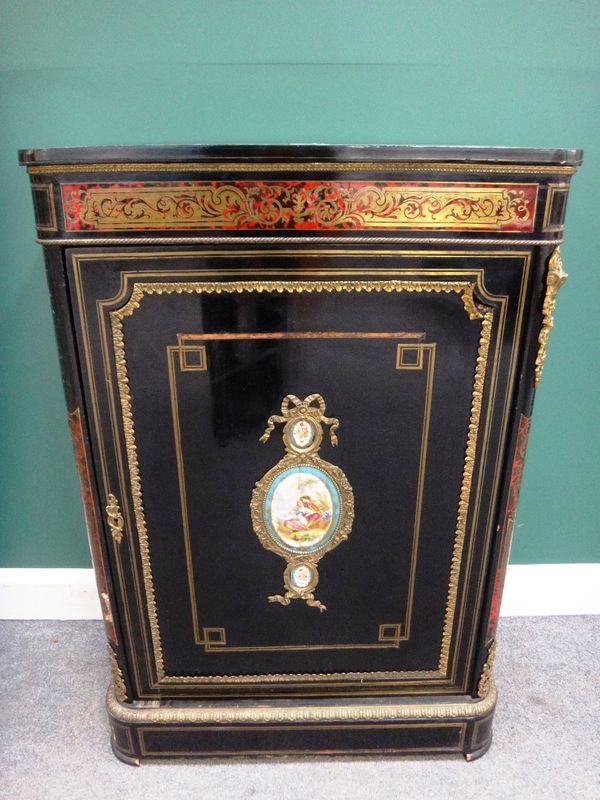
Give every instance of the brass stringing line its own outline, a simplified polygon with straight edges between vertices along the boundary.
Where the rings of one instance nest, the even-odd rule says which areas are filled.
[[[284,758],[307,755],[306,749],[298,749],[274,750],[234,750],[168,751],[162,750],[152,751],[141,754],[151,757],[175,756],[180,757],[193,756],[201,758],[206,757],[223,757],[227,756],[246,757],[258,756],[263,758],[272,756]],[[462,754],[463,744],[458,743],[453,746],[419,748],[419,753],[428,754],[437,752]],[[325,750],[330,755],[365,755],[372,751],[362,749],[345,749]],[[414,748],[403,747],[405,748],[388,748],[377,751],[383,755],[406,755],[416,753]],[[143,729],[140,729],[140,740],[143,735]],[[137,764],[137,759],[133,761]]]
[[[473,163],[469,164],[449,162],[421,162],[409,161],[369,162],[365,161],[327,162],[319,162],[195,162],[175,162],[167,163],[155,162],[109,163],[49,165],[31,165],[26,168],[29,174],[105,172],[140,172],[148,171],[167,172],[206,171],[239,172],[298,172],[321,170],[329,172],[366,171],[431,171],[494,174],[500,178],[503,174],[574,174],[577,167],[561,165],[526,165],[501,162],[494,165]]]
[[[331,647],[337,649],[374,649],[393,645],[373,644],[365,645],[357,644],[347,645],[315,646],[314,648],[302,646],[260,647],[238,647],[232,646],[211,648],[206,646],[206,652],[237,652],[273,650],[324,649]],[[422,346],[430,352],[430,362],[427,369],[426,415],[429,414],[431,399],[431,384],[435,359],[435,344]],[[416,507],[415,526],[413,533],[412,561],[414,565],[416,557],[416,541],[418,541],[418,527],[420,516],[420,503],[418,502]],[[407,619],[407,632],[401,637],[400,642],[409,638],[409,624],[411,605],[411,600],[409,599]],[[196,644],[206,644],[199,633],[199,625],[195,622],[194,631]],[[409,597],[412,597],[412,589],[414,585],[414,572],[411,568]],[[192,602],[192,609],[193,620],[197,619],[196,603]],[[193,599],[195,595],[193,580],[190,584],[190,593]],[[423,457],[419,469],[419,475],[424,470]],[[423,435],[425,437],[428,429],[428,416]],[[168,347],[168,351],[176,351],[178,347]],[[182,514],[185,514],[185,504],[182,500]],[[172,364],[170,364],[170,378],[174,380],[172,373]],[[186,538],[186,550],[189,550],[189,542]],[[191,581],[190,574],[188,569],[188,580]],[[179,440],[180,440],[180,433],[176,433]]]
[[[284,645],[262,646],[237,646],[224,644],[220,646],[218,643],[208,643],[202,640],[195,643],[205,646],[205,652],[223,654],[230,653],[253,652],[279,652],[300,651],[304,652],[311,651],[327,650],[374,649],[388,649],[397,648],[398,644],[394,641],[386,642],[377,642],[365,644],[360,643],[321,645]],[[374,673],[363,673],[371,675]]]
[[[121,238],[100,236],[92,238],[36,238],[36,242],[43,245],[54,245],[97,246],[106,245],[129,246],[133,245],[148,246],[166,244],[177,244],[183,246],[187,244],[233,244],[254,246],[260,244],[338,244],[342,245],[349,244],[453,244],[464,246],[467,242],[464,238],[448,237],[371,236],[367,234],[362,236],[346,236],[341,233],[336,236],[241,236],[215,236],[211,237],[183,236],[173,236],[137,237],[125,236]],[[490,245],[513,246],[554,245],[561,244],[564,238],[544,239],[513,239],[479,238],[468,240],[469,246],[485,246]]]
[[[352,731],[376,730],[431,729],[454,731],[457,735],[456,741],[434,746],[399,746],[378,748],[377,753],[384,755],[394,755],[446,753],[454,753],[459,754],[463,753],[468,724],[467,722],[417,722],[405,723],[393,721],[385,723],[352,723]],[[172,756],[181,757],[268,756],[288,757],[293,756],[307,756],[307,750],[301,747],[269,750],[262,749],[224,750],[199,749],[187,750],[171,750],[148,747],[145,734],[164,731],[161,725],[145,725],[137,727],[141,757],[155,758]],[[336,730],[344,730],[348,728],[347,724],[316,723],[305,725],[294,724],[293,731]],[[342,748],[338,747],[330,747],[325,752],[331,755],[357,755],[372,754],[372,750],[367,747]],[[290,724],[274,725],[252,725],[244,724],[243,731],[290,731]],[[222,725],[203,725],[201,730],[208,732],[234,731],[238,726]],[[190,729],[185,726],[168,726],[168,732],[186,732]]]
[[[122,607],[126,621],[126,627],[131,656],[130,660],[133,664],[134,674],[135,678],[134,691],[137,691],[137,697],[141,696],[141,683],[136,661],[135,654],[131,632],[131,617],[128,602],[123,602]],[[126,597],[125,588],[125,579],[123,571],[123,566],[121,552],[116,542],[113,542],[113,551],[115,555],[115,562],[116,564],[120,590],[123,597]]]
[[[179,422],[177,385],[176,381],[175,358],[180,348],[176,345],[168,345],[166,349],[167,353],[171,408],[172,412],[179,485],[180,500],[188,582],[191,604],[191,611],[193,624],[195,644],[205,646],[205,652],[227,653],[304,650],[343,649],[386,649],[399,646],[395,643],[388,643],[380,642],[365,644],[338,644],[309,646],[305,645],[277,646],[238,646],[213,644],[200,635],[200,626],[198,620],[198,603],[195,590],[193,562],[191,550],[187,509],[185,472],[181,442],[182,440]]]
[[[186,485],[183,473],[183,465],[177,393],[177,387],[174,363],[174,357],[179,349],[177,346],[167,346],[166,350],[167,354],[168,370],[173,430],[175,441],[179,490],[183,529],[184,529],[184,544],[186,555],[186,569],[188,581],[194,638],[195,643],[199,644],[201,639],[198,615],[198,605],[195,592],[192,557],[189,530],[189,522],[187,514],[187,506]]]
[[[507,258],[507,251],[482,251],[470,249],[458,250],[384,250],[366,251],[362,249],[315,249],[275,250],[254,249],[231,252],[220,249],[211,250],[207,249],[184,251],[163,250],[155,251],[131,251],[129,247],[131,240],[120,239],[119,244],[126,246],[126,250],[105,252],[82,252],[71,256],[78,268],[80,259],[88,262],[112,260],[128,260],[148,258],[166,260],[187,259],[210,256],[234,259],[269,255],[279,258],[300,255],[304,258],[321,258],[325,256],[355,256],[377,258],[393,256],[399,260],[416,257],[442,257],[446,259],[483,258]],[[124,301],[131,281],[140,278],[171,277],[171,272],[152,270],[146,271],[137,269],[120,271],[121,280],[119,292],[113,297],[97,302],[101,307]],[[352,275],[354,271],[350,267],[321,269],[311,268],[289,270],[285,268],[259,269],[258,274],[271,276],[281,274],[311,276]],[[256,268],[201,270],[197,269],[178,269],[176,274],[180,277],[195,277],[257,275]],[[459,278],[475,276],[479,293],[490,300],[482,283],[484,272],[483,268],[459,269],[436,269],[434,274]],[[397,268],[372,267],[368,269],[361,269],[360,274],[372,276],[393,275],[399,273]],[[422,275],[422,270],[401,268],[402,275]],[[530,257],[530,250],[510,251],[510,256]],[[311,240],[313,246],[324,240],[320,237]],[[249,238],[251,248],[261,243]],[[460,239],[461,244],[474,244]],[[220,240],[210,239],[214,243]],[[343,243],[336,239],[337,244]],[[521,241],[521,245],[528,243]]]
[[[452,557],[449,586],[444,625],[439,670],[445,673],[447,670],[458,587],[463,545],[465,537],[470,493],[477,448],[479,423],[482,405],[487,359],[491,336],[493,311],[478,304],[479,315],[482,319],[481,335],[478,347],[470,418],[469,422],[465,462],[459,502],[457,528]]]
[[[467,281],[438,282],[426,281],[379,281],[370,283],[363,281],[295,282],[277,281],[262,282],[240,281],[228,283],[215,282],[197,283],[135,283],[129,300],[122,308],[110,313],[126,446],[131,475],[132,495],[139,534],[144,578],[146,589],[151,630],[159,679],[165,676],[146,525],[142,497],[124,342],[123,319],[140,307],[141,299],[145,294],[198,293],[242,293],[246,291],[269,292],[353,291],[382,292],[406,291],[411,292],[429,291],[441,293],[458,292],[471,319],[482,317],[482,334],[478,351],[475,383],[465,465],[459,505],[459,515],[453,554],[440,660],[447,666],[460,568],[460,558],[464,541],[469,497],[477,439],[477,428],[493,312],[473,303],[473,284]],[[173,681],[190,682],[188,676],[167,676]],[[199,676],[191,679],[195,684],[203,679]],[[472,429],[475,411],[476,425]],[[205,680],[216,676],[204,676]]]
[[[233,254],[225,251],[200,251],[184,252],[185,257],[192,257],[214,255],[222,257],[249,258],[258,254],[276,256],[301,255],[308,258],[337,255],[364,256],[364,251],[342,251],[330,250],[304,251],[300,249],[293,251],[250,251]],[[268,270],[264,269],[260,271],[260,276],[290,275],[308,278],[323,277],[353,276],[352,268],[300,269],[279,268]],[[155,278],[157,271],[121,271],[122,284],[117,295],[106,300],[102,301],[102,305],[114,305],[125,301],[130,285],[137,280]],[[257,274],[256,269],[247,268],[219,270],[177,270],[176,274],[178,278],[202,278],[218,276],[227,278],[245,276]],[[460,279],[473,278],[480,295],[490,300],[483,285],[484,272],[481,268],[461,269],[436,269],[435,275]],[[384,269],[375,267],[370,269],[361,269],[360,273],[363,278],[366,276],[380,278],[384,276],[396,276],[400,270],[402,275],[422,276],[424,270],[399,268]],[[480,252],[470,250],[453,252],[445,251],[426,251],[426,255],[434,257],[440,255],[446,258],[477,257],[498,257],[498,252]],[[78,256],[87,260],[119,258],[125,257],[121,251],[117,253],[83,253]],[[393,251],[374,251],[377,257],[391,255],[406,257],[422,256],[422,250],[399,252]],[[181,258],[182,253],[167,252],[135,253],[137,257],[150,256],[154,258],[168,259],[175,257]],[[171,272],[157,272],[161,278],[171,277]],[[524,255],[521,251],[515,255]]]
[[[431,679],[433,683],[444,685],[444,676],[437,670],[413,670],[398,672],[371,672],[299,673],[236,675],[185,676],[165,675],[161,682],[161,686],[166,684],[184,687],[188,684],[207,686],[218,685],[258,684],[263,685],[285,684],[284,689],[292,689],[288,697],[305,696],[293,690],[298,685],[303,688],[303,683],[328,681],[328,687],[346,688],[348,681],[362,681],[366,679],[373,681],[387,681],[384,687],[361,692],[361,694],[377,695],[391,693],[386,691],[388,683],[395,686],[401,681],[403,686],[416,684],[422,694],[430,689],[422,690],[422,680]],[[456,694],[455,687],[441,690],[447,694]],[[327,692],[324,696],[336,696]],[[404,680],[408,678],[416,678],[417,680]],[[316,696],[313,692],[307,696]],[[321,696],[324,690],[318,692]],[[230,695],[222,695],[230,698]]]
[[[352,730],[367,730],[371,729],[386,730],[396,730],[400,728],[446,728],[454,728],[461,732],[467,723],[442,721],[438,722],[424,722],[421,726],[413,723],[404,723],[390,720],[386,723],[368,722],[352,725]],[[294,730],[347,730],[348,726],[342,723],[338,725],[329,723],[321,724],[317,723],[307,725],[294,725]],[[289,725],[284,723],[278,725],[248,724],[244,724],[244,731],[252,730],[289,731]],[[236,730],[235,726],[231,726],[226,723],[217,723],[203,726],[202,731],[223,731]],[[138,733],[161,731],[161,726],[151,725],[138,728]],[[185,755],[188,751],[166,751],[161,749],[155,752],[164,755]],[[190,730],[183,726],[175,726],[169,725],[169,732]],[[262,753],[280,752],[284,753],[289,751],[265,751],[261,749],[251,752]],[[434,750],[446,750],[445,746],[428,748]],[[307,749],[290,751],[307,754]],[[231,751],[243,754],[247,754],[246,750],[241,751]],[[378,749],[377,753],[386,752]],[[197,751],[189,751],[191,755]],[[223,751],[213,751],[217,754]],[[143,754],[149,755],[151,753],[147,752]]]
[[[454,729],[462,734],[467,723],[454,721],[425,722],[418,724],[390,719],[381,723],[375,722],[361,722],[352,726],[352,730],[396,730],[404,728],[443,728]],[[344,723],[336,724],[314,722],[307,725],[299,724],[294,726],[293,730],[347,730],[348,726]],[[289,724],[283,723],[274,725],[257,723],[253,724],[244,724],[244,731],[252,730],[289,731]],[[202,731],[227,731],[233,730],[237,728],[226,723],[217,723],[203,726]],[[142,751],[145,756],[154,753],[165,755],[189,755],[199,751],[168,751],[160,749],[156,751]],[[245,754],[249,752],[262,753],[282,753],[293,752],[307,754],[307,749],[265,751],[261,749],[254,751],[225,751]],[[143,734],[162,730],[160,725],[145,725],[137,729],[143,740]],[[169,732],[190,730],[185,726],[169,725]],[[447,750],[446,746],[433,746],[426,751]],[[217,755],[220,751],[210,751]],[[377,749],[378,753],[387,751]],[[416,748],[405,748],[413,751]],[[460,740],[462,745],[462,736]]]
[[[81,282],[78,259],[74,257],[75,284],[77,299],[82,325],[85,331],[84,342],[84,347],[86,366],[88,376],[91,388],[92,404],[94,411],[94,418],[96,437],[98,441],[102,441],[100,422],[96,397],[95,380],[87,333],[88,327],[84,300],[83,299],[83,289]],[[109,493],[110,489],[103,446],[100,449],[100,463],[103,480],[105,495]]]
[[[411,567],[407,600],[407,611],[404,634],[401,640],[408,640],[410,636],[410,631],[412,619],[412,608],[414,592],[415,570],[417,558],[423,495],[428,447],[428,441],[431,411],[433,380],[435,371],[436,343],[419,345],[428,352],[428,357],[425,398],[425,404],[421,437],[421,444],[417,491],[417,502],[415,508],[415,516],[413,526],[413,538],[411,554]]]
[[[196,642],[196,644],[203,645],[206,653],[216,653],[223,654],[228,653],[255,652],[312,651],[332,649],[384,649],[397,648],[399,644],[405,637],[401,637],[396,640],[385,640],[366,644],[358,643],[342,644],[320,645],[284,645],[262,646],[237,646],[202,640]]]
[[[301,673],[277,673],[242,675],[209,675],[191,676],[165,675],[161,681],[161,685],[167,684],[184,685],[189,683],[205,685],[222,684],[274,684],[283,683],[288,688],[298,682],[302,683],[327,681],[332,686],[344,686],[347,681],[362,681],[366,679],[373,681],[382,680],[388,682],[402,680],[406,678],[418,677],[420,683],[423,679],[442,680],[447,677],[437,670],[407,670],[392,672],[381,671],[369,672]],[[375,689],[371,694],[378,694],[382,691]],[[455,693],[455,689],[451,689],[451,693]]]

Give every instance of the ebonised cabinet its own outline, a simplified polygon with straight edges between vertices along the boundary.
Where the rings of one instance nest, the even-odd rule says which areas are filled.
[[[564,278],[559,252],[569,185],[581,151],[410,147],[228,147],[175,146],[30,150],[20,153],[30,175],[39,241],[43,245],[82,494],[106,627],[113,680],[107,699],[114,751],[124,761],[170,756],[335,753],[461,753],[474,758],[489,747],[496,694],[492,677],[496,624],[514,520],[534,393],[541,374],[557,291]]]

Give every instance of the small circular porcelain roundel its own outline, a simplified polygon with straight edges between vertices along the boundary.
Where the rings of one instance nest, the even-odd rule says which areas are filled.
[[[314,568],[306,564],[299,564],[290,568],[289,577],[290,584],[296,589],[303,590],[310,586],[315,580],[316,574]]]
[[[289,434],[289,439],[294,448],[298,450],[305,450],[311,447],[315,439],[316,433],[315,425],[309,420],[304,419],[300,419],[290,425]]]

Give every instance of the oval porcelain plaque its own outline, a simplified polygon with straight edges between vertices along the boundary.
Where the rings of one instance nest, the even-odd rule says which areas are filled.
[[[297,466],[283,470],[274,480],[265,498],[264,513],[269,533],[276,541],[287,549],[298,552],[313,552],[326,544],[334,534],[339,521],[340,511],[340,502],[339,491],[329,476],[320,468],[309,466]]]
[[[321,394],[310,394],[303,400],[292,394],[284,396],[281,406],[281,414],[270,415],[260,441],[266,444],[277,422],[283,424],[283,441],[287,454],[255,484],[250,505],[251,514],[254,531],[264,548],[275,552],[288,561],[283,575],[285,594],[268,595],[268,602],[289,605],[292,600],[299,599],[323,612],[327,606],[315,597],[314,591],[319,581],[317,564],[324,555],[349,537],[354,517],[354,495],[348,480],[342,469],[322,459],[318,454],[323,438],[323,425],[329,426],[329,437],[332,447],[338,444],[336,432],[340,424],[337,418],[326,416],[325,402]]]

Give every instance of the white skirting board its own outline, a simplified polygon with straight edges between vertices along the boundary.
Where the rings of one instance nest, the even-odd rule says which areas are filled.
[[[0,619],[101,619],[93,569],[6,569],[0,569]],[[529,616],[591,614],[600,614],[600,563],[582,564],[509,565],[501,610],[502,616]]]

